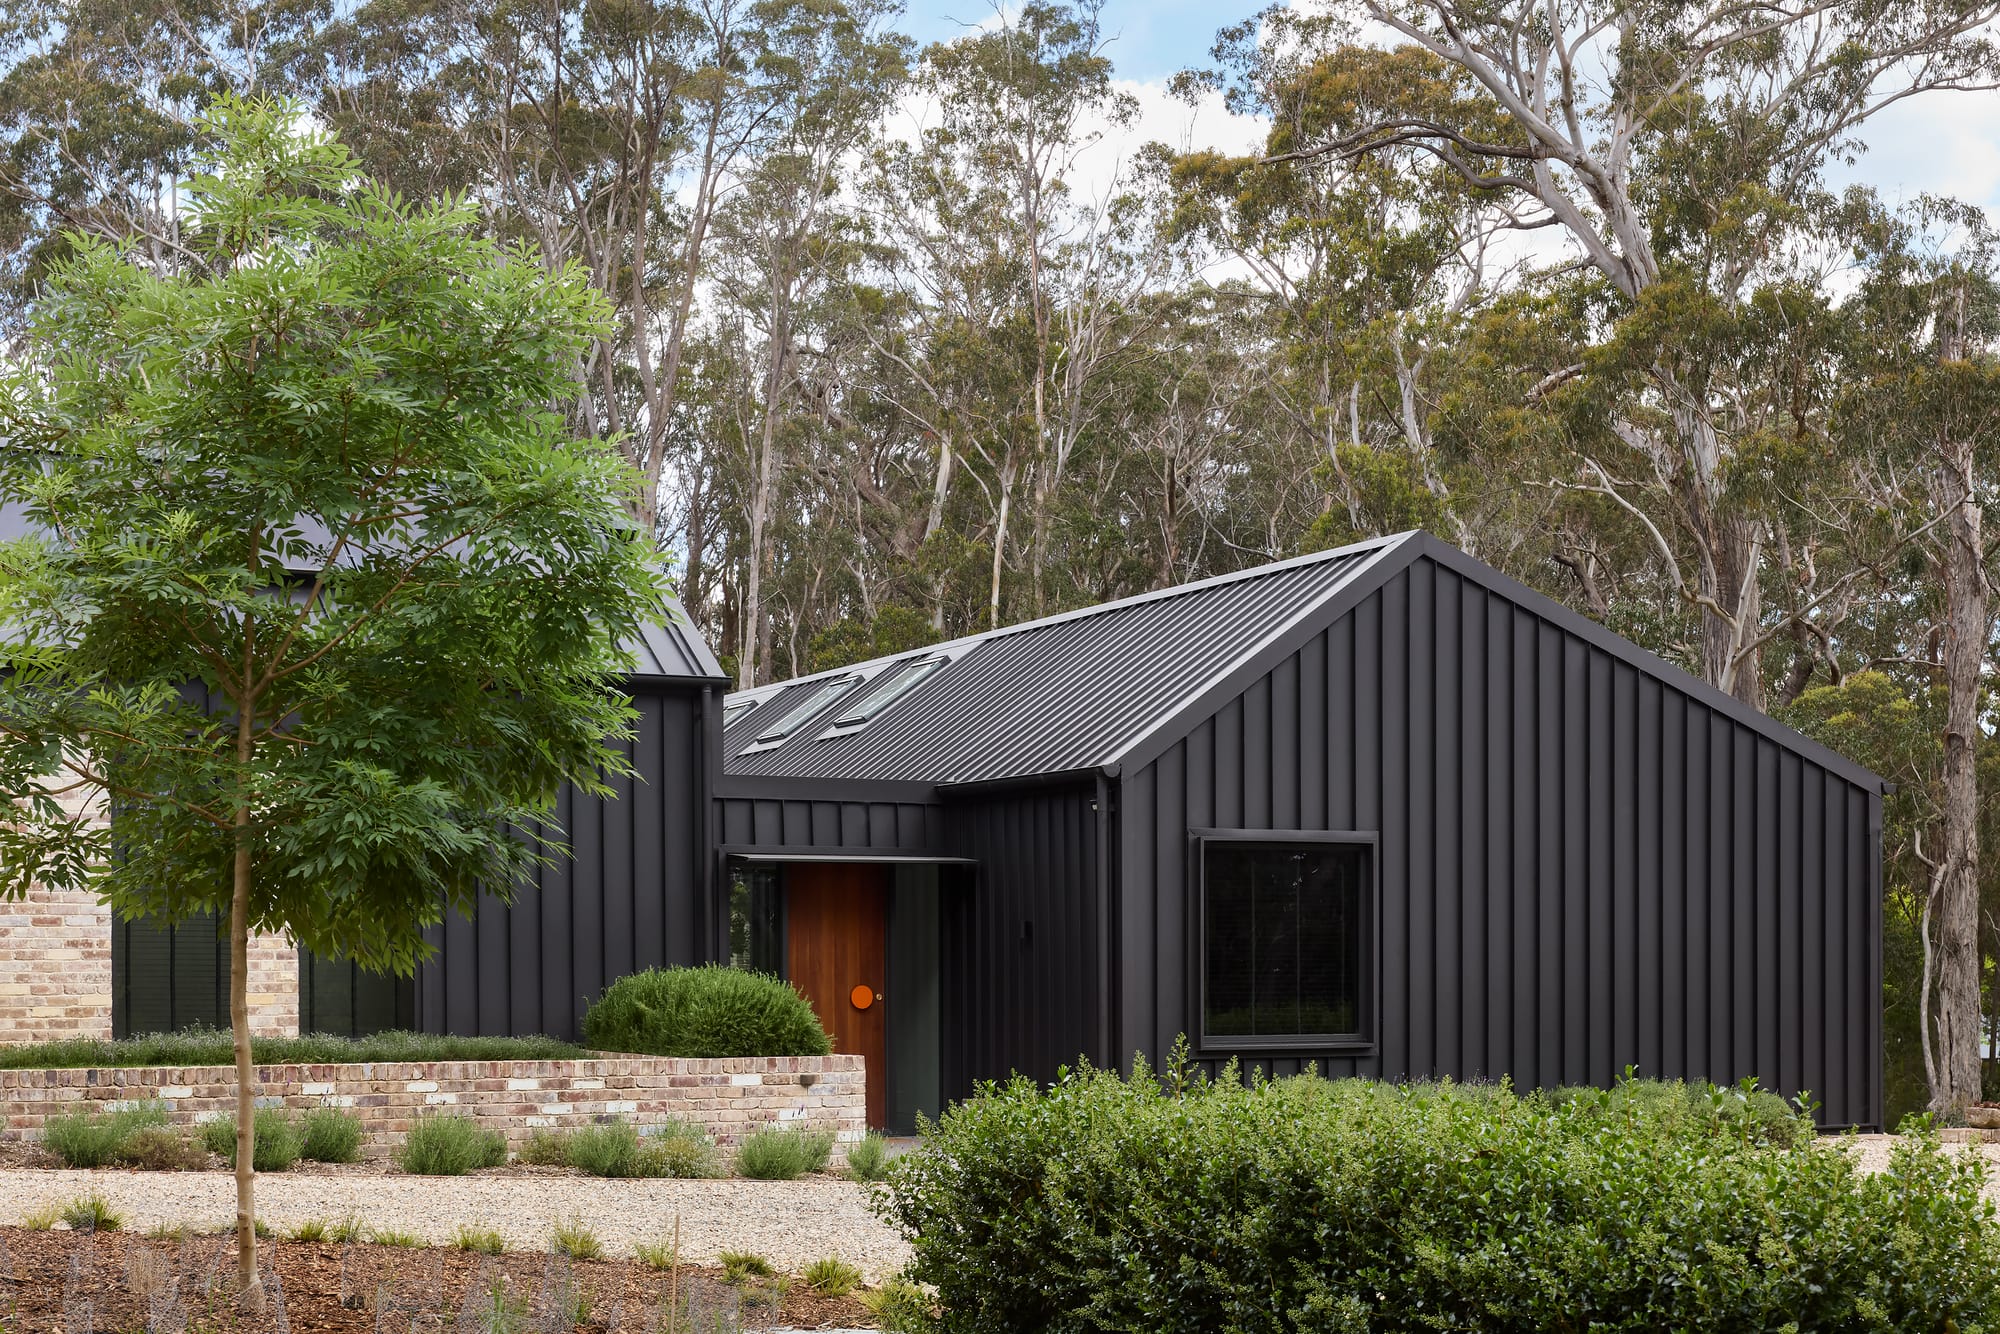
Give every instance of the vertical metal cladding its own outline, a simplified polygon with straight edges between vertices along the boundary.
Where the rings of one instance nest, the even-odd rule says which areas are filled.
[[[720,846],[726,849],[757,849],[798,855],[818,851],[834,854],[936,855],[942,843],[939,810],[933,802],[850,798],[839,796],[840,783],[827,782],[825,796],[718,796]]]
[[[1788,1095],[1810,1091],[1825,1125],[1880,1124],[1879,794],[1513,598],[1426,557],[1401,571],[1121,784],[1118,1024],[1121,1052],[1157,1055],[1196,1023],[1189,983],[1195,974],[1189,828],[1375,830],[1381,836],[1380,1005],[1374,1051],[1317,1060],[1329,1076],[1512,1078],[1521,1086],[1611,1082],[1629,1065],[1643,1075],[1731,1082],[1750,1075]],[[1302,1070],[1311,1056],[1259,1060],[1276,1074]]]
[[[1102,1062],[1095,1020],[1102,1013],[1099,908],[1098,788],[1093,785],[982,793],[945,806],[946,835],[953,852],[976,860],[976,867],[947,877],[941,886],[944,936],[943,1090],[947,1099],[969,1096],[976,1080],[1003,1078],[1015,1071],[1045,1082],[1083,1057]]]
[[[700,686],[637,683],[632,701],[639,714],[623,750],[636,773],[611,779],[612,796],[598,799],[566,785],[558,797],[554,824],[570,850],[550,857],[515,893],[510,903],[486,893],[472,915],[453,914],[429,935],[438,953],[419,968],[416,986],[418,1025],[427,1031],[472,1035],[549,1035],[577,1039],[583,1012],[610,980],[647,967],[694,964],[712,957],[707,867],[713,842],[707,768],[719,728],[713,691]],[[518,835],[532,842],[538,831],[522,830]]]

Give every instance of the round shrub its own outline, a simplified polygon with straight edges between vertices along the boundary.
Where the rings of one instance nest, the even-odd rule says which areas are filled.
[[[657,969],[629,975],[614,982],[584,1016],[585,1041],[596,1050],[690,1058],[813,1056],[829,1054],[832,1044],[807,1001],[790,985],[767,975],[714,965],[700,967]]]
[[[1182,1067],[1162,1079],[1075,1070],[1046,1090],[1023,1078],[952,1106],[890,1173],[884,1207],[914,1247],[911,1276],[937,1293],[940,1331],[1142,1329],[1158,1334],[1414,1328],[1495,1331],[1618,1329],[1992,1330],[2000,1326],[2000,1226],[1982,1196],[1983,1164],[1947,1155],[1933,1138],[1903,1138],[1883,1172],[1865,1173],[1841,1143],[1785,1133],[1774,1108],[1733,1091],[1626,1083],[1616,1090],[1518,1096],[1505,1087],[1397,1086],[1306,1077],[1242,1083],[1233,1069],[1213,1083]]]

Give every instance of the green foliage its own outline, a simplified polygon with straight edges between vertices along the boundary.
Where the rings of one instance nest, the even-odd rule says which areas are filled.
[[[162,1107],[143,1105],[109,1112],[95,1110],[51,1116],[45,1121],[41,1136],[42,1145],[70,1168],[93,1168],[105,1166],[117,1161],[129,1141],[142,1130],[165,1128],[169,1118]]]
[[[506,1161],[506,1140],[500,1132],[481,1128],[473,1118],[460,1115],[430,1115],[416,1120],[394,1157],[397,1164],[405,1173],[438,1176],[454,1176],[501,1165]]]
[[[806,1001],[791,985],[766,975],[708,964],[703,967],[656,969],[628,975],[612,983],[584,1016],[584,1040],[596,1050],[697,1058],[809,1055],[826,1055],[832,1044]]]
[[[256,1109],[253,1125],[253,1168],[259,1172],[275,1172],[287,1170],[301,1158],[305,1140],[305,1131],[289,1113],[279,1108],[267,1107]],[[236,1128],[232,1119],[217,1117],[201,1122],[198,1130],[207,1150],[226,1159],[233,1168],[236,1161]]]
[[[846,1296],[860,1287],[865,1277],[857,1267],[837,1257],[828,1256],[813,1262],[806,1268],[802,1276],[807,1285],[821,1296],[830,1297]]]
[[[253,1059],[258,1065],[573,1059],[585,1055],[582,1047],[551,1038],[458,1037],[390,1030],[357,1039],[316,1033],[295,1038],[255,1038],[252,1043]],[[196,1027],[172,1033],[150,1034],[115,1040],[77,1039],[0,1047],[0,1069],[227,1066],[233,1064],[232,1037],[226,1032]]]
[[[846,1170],[851,1179],[862,1182],[878,1182],[886,1177],[890,1161],[886,1142],[880,1134],[871,1131],[861,1140],[849,1146],[846,1158]]]
[[[734,1165],[737,1175],[747,1178],[765,1180],[790,1180],[824,1169],[830,1159],[834,1138],[831,1132],[762,1127],[745,1136],[738,1146]]]
[[[600,1239],[583,1221],[580,1215],[572,1215],[557,1222],[552,1228],[551,1243],[555,1251],[574,1260],[596,1260],[604,1257],[604,1248]]]
[[[504,1253],[504,1238],[497,1230],[461,1225],[455,1234],[453,1244],[458,1250],[494,1256]]]
[[[1739,1090],[1637,1085],[1521,1097],[1504,1086],[1388,1086],[1359,1081],[1202,1079],[1175,1068],[1163,1084],[1142,1068],[1131,1080],[1086,1069],[1067,1072],[1047,1091],[1022,1078],[952,1107],[893,1172],[881,1206],[915,1247],[912,1277],[937,1289],[944,1329],[1210,1331],[1432,1327],[1497,1331],[1602,1328],[1992,1328],[2000,1316],[2000,1229],[1982,1196],[1983,1164],[1947,1155],[1932,1138],[1899,1140],[1885,1173],[1865,1174],[1839,1146],[1815,1142]]]
[[[558,1167],[569,1166],[569,1135],[565,1132],[538,1129],[531,1132],[525,1144],[516,1156],[518,1162],[528,1165]]]
[[[20,1224],[24,1230],[34,1232],[51,1231],[61,1219],[61,1206],[50,1204],[31,1209],[23,1215]]]
[[[120,1165],[152,1171],[185,1171],[205,1169],[209,1164],[209,1155],[204,1145],[183,1131],[164,1126],[148,1126],[131,1133],[119,1148],[116,1157]]]
[[[308,1219],[283,1233],[288,1240],[309,1244],[319,1244],[328,1241],[329,1225],[324,1219]]]
[[[530,1327],[533,1315],[528,1295],[508,1283],[504,1274],[495,1273],[481,1290],[470,1299],[460,1313],[460,1327],[472,1334],[521,1334]]]
[[[400,1249],[421,1249],[425,1244],[424,1240],[416,1234],[405,1230],[378,1228],[368,1228],[365,1234],[365,1240],[371,1244]]]
[[[719,1154],[713,1139],[703,1125],[680,1118],[671,1118],[647,1130],[640,1150],[638,1176],[697,1179],[723,1176]]]
[[[659,1243],[641,1242],[634,1245],[634,1256],[638,1262],[652,1269],[665,1272],[671,1271],[678,1267],[678,1255],[671,1243],[663,1242]]]
[[[328,1226],[325,1239],[329,1242],[336,1244],[346,1244],[364,1239],[367,1232],[357,1215],[350,1214]]]
[[[871,621],[843,620],[815,632],[808,644],[801,673],[812,673],[895,654],[937,643],[942,636],[926,617],[914,609],[891,604],[880,607]]]
[[[923,1288],[906,1278],[898,1276],[877,1289],[860,1293],[858,1298],[880,1323],[880,1328],[888,1334],[926,1334],[938,1328],[937,1303]]]
[[[656,559],[622,512],[630,481],[610,453],[572,441],[558,406],[574,396],[573,361],[604,328],[605,308],[574,269],[552,270],[491,238],[470,201],[413,205],[368,182],[342,145],[304,123],[298,105],[221,97],[203,116],[208,158],[182,188],[184,262],[164,267],[82,236],[51,276],[0,394],[0,430],[18,447],[0,460],[0,495],[38,527],[0,550],[0,616],[11,628],[0,658],[0,784],[23,803],[0,837],[7,894],[36,881],[89,887],[123,912],[171,922],[201,910],[228,917],[238,842],[250,850],[249,925],[382,971],[408,971],[423,950],[421,931],[486,888],[512,885],[536,854],[508,830],[544,821],[565,779],[604,792],[631,709],[602,686],[625,660],[618,643],[658,609]],[[75,827],[54,800],[61,756],[117,803],[117,832]],[[311,597],[270,600],[305,569]],[[185,694],[189,680],[229,707],[206,709]]]
[[[364,1131],[358,1116],[338,1108],[324,1106],[308,1110],[301,1119],[302,1140],[300,1154],[304,1160],[328,1163],[350,1163],[359,1160]]]
[[[569,1165],[589,1175],[610,1178],[639,1176],[640,1138],[633,1126],[619,1119],[607,1123],[580,1128],[568,1135],[567,1160]]]
[[[119,1230],[123,1224],[123,1216],[115,1210],[103,1196],[94,1192],[71,1200],[59,1207],[59,1216],[72,1230],[86,1232],[103,1232]]]
[[[767,1259],[758,1254],[725,1250],[719,1253],[718,1260],[724,1271],[725,1282],[740,1284],[751,1278],[768,1278],[775,1274],[775,1269]]]

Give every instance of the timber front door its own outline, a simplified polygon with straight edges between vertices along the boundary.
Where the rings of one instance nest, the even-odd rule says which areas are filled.
[[[863,1055],[866,1060],[867,1121],[871,1128],[886,1128],[888,1079],[885,1011],[888,872],[879,864],[798,864],[787,867],[785,892],[787,976],[808,999],[832,1039],[835,1052]]]

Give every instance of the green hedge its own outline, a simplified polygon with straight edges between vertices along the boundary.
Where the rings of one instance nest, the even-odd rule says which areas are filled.
[[[586,1053],[577,1045],[552,1038],[458,1037],[389,1030],[358,1039],[325,1034],[310,1034],[295,1038],[255,1038],[251,1046],[256,1064],[340,1064],[378,1062],[427,1062],[457,1060],[537,1060],[578,1058]],[[233,1040],[228,1032],[196,1027],[177,1032],[145,1035],[116,1041],[78,1039],[0,1048],[0,1069],[179,1066],[233,1066]]]
[[[1021,1078],[953,1108],[893,1167],[880,1206],[915,1247],[911,1277],[936,1287],[945,1331],[1147,1331],[1732,1329],[1971,1330],[2000,1328],[2000,1231],[1980,1193],[1984,1168],[1950,1157],[1926,1136],[1900,1141],[1888,1172],[1864,1175],[1841,1149],[1741,1090],[1652,1086],[1519,1097],[1504,1087],[1394,1086],[1304,1077],[1273,1082],[1109,1074],[1069,1072],[1048,1092]]]
[[[829,1054],[832,1045],[808,1003],[791,985],[766,975],[713,965],[650,970],[617,979],[588,1011],[583,1024],[585,1041],[600,1051],[694,1058],[813,1056]]]

